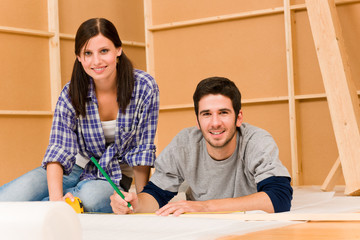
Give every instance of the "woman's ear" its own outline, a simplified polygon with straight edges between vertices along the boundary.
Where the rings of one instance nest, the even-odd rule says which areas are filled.
[[[116,50],[118,51],[117,54],[118,57],[121,56],[122,52],[122,47],[120,47]]]
[[[81,59],[80,56],[76,56],[78,61],[81,63]]]

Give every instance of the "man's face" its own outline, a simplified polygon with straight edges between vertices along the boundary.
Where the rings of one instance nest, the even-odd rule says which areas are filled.
[[[206,141],[208,153],[217,160],[222,160],[230,156],[234,151],[236,147],[236,127],[240,127],[242,123],[242,110],[236,117],[230,98],[219,94],[215,95],[212,94],[202,97],[199,102],[198,121],[198,126],[202,133]]]

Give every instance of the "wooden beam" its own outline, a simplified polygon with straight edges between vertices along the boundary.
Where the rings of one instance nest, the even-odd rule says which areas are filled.
[[[51,98],[51,110],[54,111],[59,96],[61,91],[61,78],[60,55],[60,51],[59,28],[58,5],[58,0],[48,0],[48,25],[49,31],[54,33],[54,36],[49,39],[49,56],[50,76]]]
[[[146,56],[146,60],[147,72],[155,78],[155,70],[154,51],[154,45],[153,34],[150,29],[150,25],[151,27],[153,22],[152,19],[152,0],[144,0],[144,6],[145,26],[145,32]]]
[[[336,182],[339,178],[341,175],[342,171],[340,159],[338,158],[334,164],[328,175],[325,180],[321,188],[322,191],[332,191],[334,188],[336,184]]]
[[[0,115],[8,115],[19,116],[23,115],[32,116],[52,116],[53,114],[53,112],[51,111],[37,111],[19,110],[0,110]]]
[[[295,98],[294,75],[293,50],[292,25],[292,12],[290,8],[290,0],[284,0],[284,12],[285,34],[286,49],[287,71],[288,91],[289,103],[288,101],[289,109],[290,137],[291,159],[292,166],[291,167],[292,178],[292,182],[294,186],[299,186],[301,183],[301,164],[298,157],[297,129],[296,116],[296,102]]]
[[[24,35],[40,37],[44,37],[49,38],[54,36],[55,34],[51,32],[49,32],[38,30],[29,29],[12,27],[2,26],[0,26],[0,32],[7,33],[17,34]]]
[[[345,194],[352,195],[360,195],[360,119],[360,115],[359,100],[357,95],[355,86],[352,80],[339,20],[337,14],[335,4],[333,0],[306,0],[307,11],[314,40],[320,68],[326,93],[335,136],[346,185]]]

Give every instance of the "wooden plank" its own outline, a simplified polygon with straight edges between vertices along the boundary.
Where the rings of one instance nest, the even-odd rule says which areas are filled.
[[[333,0],[306,0],[306,5],[319,63],[326,93],[335,136],[346,185],[345,194],[352,195],[360,195],[360,128],[360,115],[359,100],[357,95],[355,86],[352,80],[344,43],[341,31],[340,23],[337,14],[335,4]]]
[[[51,99],[51,110],[54,111],[55,109],[56,103],[60,94],[61,90],[61,78],[60,55],[60,51],[59,28],[58,5],[58,0],[48,0],[48,27],[50,32],[54,32],[54,36],[49,39],[49,55],[50,77]]]
[[[282,13],[283,11],[283,7],[278,7],[276,8],[264,9],[251,11],[240,13],[222,15],[216,16],[197,19],[182,21],[169,23],[161,24],[154,26],[147,28],[151,31],[167,30],[170,29],[184,27],[188,27],[198,25],[228,21],[237,20],[252,17]]]
[[[155,69],[154,50],[154,43],[153,34],[150,29],[150,26],[152,26],[152,0],[144,0],[144,8],[145,26],[145,30],[146,56],[146,60],[147,72],[155,78]]]
[[[0,26],[0,32],[7,33],[17,34],[24,35],[32,36],[43,37],[49,38],[54,36],[55,34],[51,32],[49,32],[38,30],[29,29],[12,27],[2,26]]]
[[[284,0],[284,12],[285,34],[286,49],[287,71],[288,91],[289,103],[288,101],[289,109],[290,137],[291,159],[291,168],[292,182],[294,186],[299,186],[301,183],[301,164],[298,157],[297,129],[296,116],[296,109],[294,79],[294,70],[293,55],[292,22],[292,12],[290,8],[290,0]]]
[[[328,175],[325,180],[321,188],[322,191],[331,191],[334,189],[336,182],[339,178],[341,175],[342,171],[340,159],[338,158],[334,164]]]
[[[18,110],[0,110],[0,115],[14,115],[14,116],[18,115],[22,115],[39,116],[43,115],[48,116],[52,116],[53,114],[53,112],[49,111],[36,111]]]

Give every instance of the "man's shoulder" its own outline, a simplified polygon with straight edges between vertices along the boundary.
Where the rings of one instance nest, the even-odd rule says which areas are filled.
[[[201,131],[196,127],[188,127],[183,129],[173,138],[178,142],[182,142],[187,143],[185,144],[200,142],[203,137]]]
[[[176,135],[172,140],[169,145],[169,147],[176,148],[192,148],[198,144],[203,138],[201,131],[196,127],[190,127],[182,129],[179,133],[176,134]]]
[[[256,126],[254,126],[248,123],[242,123],[242,124],[240,127],[241,136],[245,138],[250,138],[256,136],[260,137],[267,136],[271,136],[271,134],[267,131],[266,130]]]

